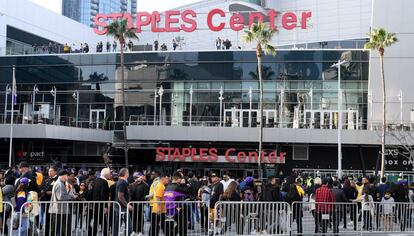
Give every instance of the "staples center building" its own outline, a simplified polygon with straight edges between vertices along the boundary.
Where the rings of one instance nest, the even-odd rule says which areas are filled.
[[[396,32],[399,42],[385,51],[385,71],[387,98],[387,140],[386,171],[411,174],[413,167],[411,147],[414,142],[412,130],[414,121],[411,70],[414,64],[413,53],[414,27],[409,20],[414,2],[409,0],[350,0],[346,1],[336,0],[265,0],[235,1],[211,0],[193,4],[162,13],[156,12],[138,12],[136,22],[127,14],[96,15],[94,32],[98,35],[106,34],[104,26],[112,19],[123,17],[139,32],[140,39],[133,48],[125,53],[125,89],[127,116],[127,136],[130,164],[143,168],[150,166],[168,171],[180,168],[203,175],[211,171],[221,172],[230,171],[239,176],[257,173],[259,131],[257,58],[253,46],[242,42],[243,30],[256,20],[262,20],[278,31],[271,43],[278,48],[277,56],[263,56],[264,102],[264,151],[262,160],[268,175],[282,172],[287,174],[295,170],[310,173],[316,170],[335,173],[337,166],[338,139],[342,144],[342,165],[346,173],[358,174],[365,170],[373,171],[379,168],[381,105],[382,98],[378,55],[362,49],[371,28],[383,27],[392,32]],[[7,85],[12,83],[13,68],[15,64],[18,95],[17,103],[14,108],[15,116],[13,153],[16,160],[23,159],[46,162],[53,160],[72,164],[89,166],[93,163],[102,163],[101,154],[107,149],[114,166],[123,163],[122,109],[120,56],[118,52],[106,53],[0,56],[0,101],[4,111],[0,133],[3,139],[0,143],[0,162],[7,162],[8,154],[11,104]],[[339,60],[347,61],[341,66],[339,89],[337,67],[331,66]],[[342,135],[338,138],[338,126],[342,123]],[[154,41],[158,41],[158,51],[155,51]],[[167,51],[160,51],[162,45]],[[49,92],[56,87],[56,93]],[[342,113],[342,121],[337,120]]]

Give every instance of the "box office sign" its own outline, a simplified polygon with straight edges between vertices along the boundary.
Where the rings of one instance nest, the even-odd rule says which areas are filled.
[[[234,148],[229,148],[225,150],[224,154],[218,155],[218,148],[189,148],[158,147],[156,150],[156,161],[161,162],[198,162],[221,163],[241,163],[239,164],[248,163],[258,163],[259,156],[258,152],[252,151],[239,151]],[[261,156],[262,163],[269,164],[284,164],[285,160],[286,152],[270,151],[262,151]]]

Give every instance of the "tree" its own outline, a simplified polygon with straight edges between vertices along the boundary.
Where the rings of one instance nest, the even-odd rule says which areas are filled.
[[[262,60],[263,54],[267,55],[269,54],[276,55],[276,48],[270,45],[269,43],[276,32],[276,30],[272,29],[269,25],[262,22],[259,22],[252,25],[249,30],[245,30],[245,34],[243,36],[243,40],[247,43],[256,43],[256,53],[258,65],[259,89],[259,114],[260,118],[259,127],[259,145],[258,152],[259,150],[258,166],[259,178],[262,178],[263,176],[261,165],[262,159],[263,137],[263,89],[262,64]]]
[[[275,74],[272,70],[272,68],[268,66],[262,66],[262,76],[263,80],[270,80]],[[252,72],[249,72],[250,77],[255,80],[259,80],[258,73],[258,68],[256,68],[256,72],[250,71]]]
[[[138,37],[135,32],[136,32],[135,28],[129,27],[127,21],[124,19],[114,21],[106,27],[108,36],[113,36],[115,40],[119,40],[120,49],[120,53],[121,75],[121,83],[122,105],[123,131],[124,145],[124,150],[125,164],[128,169],[129,165],[128,160],[128,146],[127,142],[126,121],[126,107],[125,96],[124,65],[124,46],[126,42],[126,39],[134,39],[132,38],[138,39]]]
[[[365,49],[377,50],[379,54],[380,58],[380,71],[382,87],[382,123],[381,146],[381,177],[383,177],[385,173],[384,174],[385,168],[385,143],[386,121],[386,92],[385,88],[386,86],[385,82],[384,65],[384,57],[385,49],[393,44],[397,42],[396,34],[387,32],[385,29],[382,28],[378,29],[373,29],[369,34],[369,41],[364,46]]]
[[[100,91],[100,82],[103,82],[108,80],[109,78],[102,73],[98,74],[99,73],[95,72],[91,74],[90,73],[89,78],[86,82],[96,83],[96,90],[99,91]]]

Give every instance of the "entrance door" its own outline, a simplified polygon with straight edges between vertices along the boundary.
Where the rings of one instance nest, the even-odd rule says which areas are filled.
[[[89,124],[90,122],[90,127],[98,129],[103,129],[104,127],[104,120],[106,116],[106,110],[104,109],[91,109],[90,114],[90,119]]]

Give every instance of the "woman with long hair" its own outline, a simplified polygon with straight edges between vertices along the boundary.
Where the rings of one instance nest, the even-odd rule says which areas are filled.
[[[236,223],[237,234],[240,234],[240,216],[239,212],[240,208],[235,204],[223,204],[224,208],[222,208],[222,218],[225,222],[223,231],[225,232],[229,229],[231,232],[231,227],[232,223]],[[237,192],[238,184],[234,181],[232,181],[228,186],[226,190],[223,194],[220,200],[223,201],[240,202],[241,200],[240,194]]]
[[[348,199],[348,202],[353,202],[356,198],[358,193],[354,186],[351,185],[351,181],[347,178],[346,180],[345,178],[343,190],[347,199]],[[357,207],[354,205],[349,205],[348,207],[350,215],[350,218],[352,222],[353,223],[349,222],[351,223],[355,231],[356,230],[357,224]],[[346,221],[347,217],[347,212],[346,209],[343,213],[344,224],[344,228],[347,228],[347,223]]]

